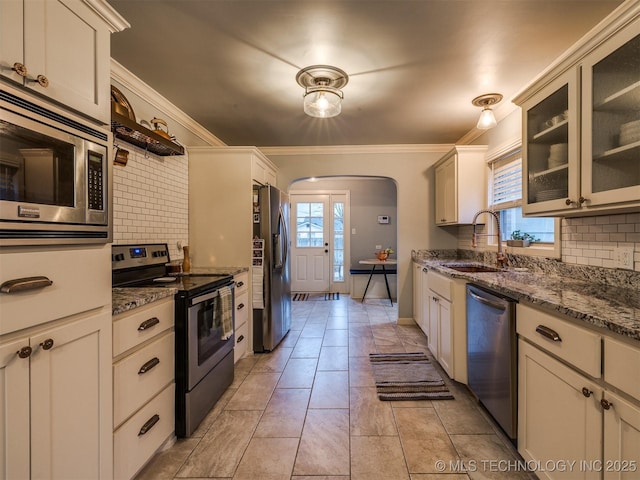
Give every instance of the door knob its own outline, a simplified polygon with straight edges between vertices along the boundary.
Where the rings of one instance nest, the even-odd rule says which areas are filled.
[[[328,249],[325,249],[324,252],[327,253],[328,253]]]

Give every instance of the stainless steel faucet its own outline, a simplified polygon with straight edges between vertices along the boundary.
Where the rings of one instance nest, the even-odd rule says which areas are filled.
[[[472,247],[475,248],[477,247],[477,235],[488,236],[497,236],[498,251],[496,263],[499,268],[503,268],[506,267],[507,259],[503,252],[502,247],[501,235],[500,222],[499,216],[495,211],[484,209],[477,212],[474,216],[472,221],[473,225]],[[476,233],[476,221],[478,217],[481,213],[486,213],[491,215],[496,221],[497,233],[495,234],[480,234]]]

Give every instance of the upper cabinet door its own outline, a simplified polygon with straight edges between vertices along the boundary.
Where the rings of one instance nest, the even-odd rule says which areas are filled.
[[[576,209],[579,205],[579,137],[578,74],[576,70],[571,70],[552,82],[523,105],[523,125],[525,144],[523,150],[523,210],[525,214],[538,214],[543,212]]]
[[[583,128],[582,155],[583,159],[582,192],[586,207],[640,200],[640,18],[622,31],[601,45],[585,58],[582,65],[583,105]]]
[[[23,85],[27,89],[56,101],[62,105],[107,124],[110,120],[110,30],[108,25],[81,0],[31,0],[23,2],[13,0],[0,3],[0,74]]]

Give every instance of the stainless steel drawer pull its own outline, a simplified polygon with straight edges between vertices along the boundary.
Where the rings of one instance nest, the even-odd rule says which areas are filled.
[[[138,434],[138,436],[140,436],[144,435],[160,420],[160,416],[158,414],[154,414],[141,428]]]
[[[32,277],[27,277],[5,281],[0,287],[0,292],[9,294],[14,293],[42,288],[52,285],[53,283],[50,279],[45,276],[36,276]]]
[[[139,325],[138,330],[139,331],[143,331],[152,327],[160,323],[160,321],[157,317],[153,317],[149,319],[144,321]]]
[[[243,336],[245,335],[240,335],[237,340],[237,342],[238,344],[243,341],[245,337]]]
[[[536,332],[549,339],[556,342],[560,342],[562,341],[560,337],[557,332],[556,332],[550,328],[543,325],[538,325],[536,328]]]
[[[152,369],[160,363],[160,361],[156,356],[141,366],[138,372],[139,375],[142,374],[146,373]]]
[[[244,308],[246,306],[242,303],[241,303],[237,306],[237,310],[240,310]]]

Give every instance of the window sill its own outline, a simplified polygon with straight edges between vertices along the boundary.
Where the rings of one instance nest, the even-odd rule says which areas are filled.
[[[503,245],[503,251],[504,253],[536,257],[555,258],[560,259],[561,255],[560,246],[556,244],[552,246],[543,247],[541,246],[515,247],[507,246],[505,242]],[[488,250],[498,252],[497,244],[490,244],[486,246]]]

